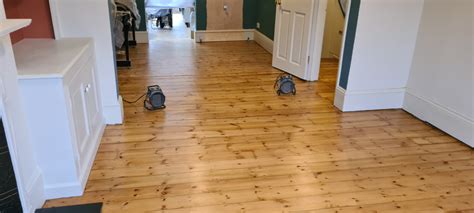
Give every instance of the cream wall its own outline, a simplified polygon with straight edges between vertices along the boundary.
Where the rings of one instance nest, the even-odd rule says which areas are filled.
[[[338,0],[328,0],[326,21],[325,26],[324,38],[323,45],[322,58],[338,58],[340,55],[345,19],[343,15],[339,5]]]
[[[242,22],[243,24],[243,0],[207,0],[207,30],[229,30],[242,29],[243,27]],[[227,6],[227,10],[224,10],[224,6]]]

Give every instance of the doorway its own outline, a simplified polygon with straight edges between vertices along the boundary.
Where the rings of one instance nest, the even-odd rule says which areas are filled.
[[[345,15],[347,10],[348,0],[327,0],[326,16],[325,23],[323,41],[321,56],[321,62],[319,74],[319,81],[324,87],[326,91],[321,91],[319,94],[324,98],[334,103],[335,89],[337,85],[339,65],[341,62],[342,48],[344,41]]]
[[[146,2],[147,25],[147,29],[149,36],[149,42],[158,41],[165,41],[184,40],[191,41],[192,37],[192,32],[194,28],[194,0],[150,0]]]
[[[338,76],[339,62],[344,41],[344,32],[346,20],[345,13],[349,4],[349,0],[313,0],[297,1],[281,0],[277,2],[275,25],[275,39],[273,51],[273,66],[306,81],[318,81],[318,85],[322,85],[318,91],[321,91],[321,95],[331,101],[333,101]]]

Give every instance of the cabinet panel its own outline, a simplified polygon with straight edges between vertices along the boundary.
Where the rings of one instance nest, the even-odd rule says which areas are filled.
[[[71,97],[72,110],[74,123],[75,132],[77,144],[79,151],[81,156],[87,141],[89,138],[90,132],[88,126],[88,120],[86,108],[85,103],[85,89],[83,85],[81,85],[77,88],[70,88],[75,92],[72,92]]]
[[[91,134],[92,135],[96,133],[100,127],[101,121],[101,113],[97,95],[98,94],[96,81],[95,79],[94,72],[94,68],[92,65],[88,65],[86,69],[84,74],[86,90],[85,97],[86,104],[86,108]]]

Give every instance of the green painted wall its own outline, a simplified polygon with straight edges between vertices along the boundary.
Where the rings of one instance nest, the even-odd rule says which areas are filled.
[[[274,38],[275,21],[276,13],[276,7],[275,0],[256,0],[257,4],[257,20],[260,24],[260,28],[257,30],[268,37],[273,40]]]
[[[342,65],[339,82],[339,86],[345,89],[347,89],[349,74],[351,66],[354,45],[357,26],[358,22],[359,12],[361,0],[352,0],[349,12],[348,24],[347,28],[346,39],[344,45],[344,49],[342,61]]]
[[[196,0],[196,9],[195,7],[196,15],[196,30],[206,30],[207,28],[207,1],[205,0]]]
[[[141,18],[140,26],[138,31],[145,31],[147,30],[146,21],[147,23],[145,8],[145,0],[137,0],[136,3],[137,3],[137,7],[139,11]]]
[[[274,0],[244,0],[243,5],[243,29],[255,29],[257,21],[262,22],[264,26],[262,29],[262,33],[273,38],[273,30],[274,26],[275,12],[275,4]],[[196,0],[196,25],[197,30],[207,30],[207,7],[206,9],[207,0]]]
[[[257,7],[258,3],[261,0],[244,0],[243,5],[243,29],[255,29],[256,27],[257,20],[258,6]]]

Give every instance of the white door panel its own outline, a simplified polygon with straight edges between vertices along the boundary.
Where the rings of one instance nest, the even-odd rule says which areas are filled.
[[[292,0],[281,0],[281,4],[277,8],[276,26],[274,55],[273,62],[273,66],[296,76],[303,79],[307,79],[308,55],[309,41],[311,30],[311,24],[313,13],[314,4],[316,0],[300,0],[296,1]]]
[[[317,14],[318,4],[320,0],[280,0],[281,4],[277,6],[277,10],[275,32],[274,50],[273,55],[273,66],[298,77],[305,80],[310,80],[311,75],[309,66],[310,62],[311,45],[315,42],[311,42],[314,36],[312,35],[314,26],[313,22]]]

